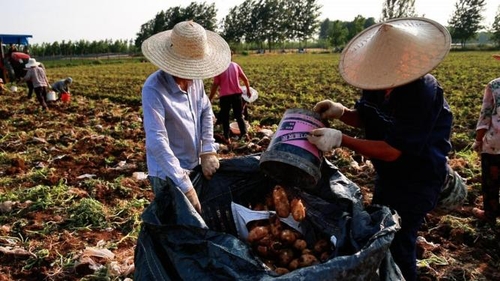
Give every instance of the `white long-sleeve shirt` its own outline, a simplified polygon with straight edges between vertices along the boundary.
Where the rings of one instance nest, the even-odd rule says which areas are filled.
[[[202,80],[194,80],[188,84],[187,93],[181,90],[171,75],[163,71],[158,70],[147,78],[142,91],[142,101],[144,121],[144,126],[146,137],[146,156],[149,175],[163,179],[170,178],[183,192],[187,192],[192,186],[188,172],[199,164],[199,154],[205,152],[215,152],[215,141],[213,135],[213,120],[214,116],[210,102],[205,92]]]

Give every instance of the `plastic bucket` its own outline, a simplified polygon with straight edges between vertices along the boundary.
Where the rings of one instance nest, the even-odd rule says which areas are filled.
[[[47,91],[46,97],[46,101],[53,101],[57,100],[56,93],[53,91],[49,91],[48,93]]]
[[[231,122],[230,125],[230,130],[232,134],[236,135],[240,135],[240,131],[239,126],[237,122]],[[249,127],[250,129],[250,123],[249,125],[248,121],[245,121],[245,125],[248,132]]]
[[[61,94],[61,101],[65,102],[69,102],[70,100],[70,94],[66,92],[65,92]]]
[[[261,154],[259,166],[262,171],[282,184],[307,189],[311,189],[315,187],[321,177],[321,173],[320,169],[323,159],[323,153],[307,140],[307,136],[310,131],[317,128],[325,127],[318,113],[303,109],[287,109],[271,142],[266,151]]]

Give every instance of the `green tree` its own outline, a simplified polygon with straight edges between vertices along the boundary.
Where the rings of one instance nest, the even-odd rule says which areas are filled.
[[[347,41],[351,40],[353,38],[365,28],[365,24],[366,20],[363,16],[359,15],[357,16],[356,16],[352,22],[348,22],[346,25],[346,26],[348,30]]]
[[[142,42],[152,35],[162,31],[172,29],[176,23],[187,20],[192,20],[198,23],[208,30],[215,31],[217,10],[215,7],[215,3],[208,5],[206,2],[200,3],[193,2],[185,8],[179,6],[170,8],[166,11],[162,11],[157,14],[155,18],[143,24],[136,38],[135,43],[137,47],[141,46]]]
[[[383,4],[382,14],[381,21],[384,21],[395,18],[407,17],[411,17],[416,16],[415,7],[415,0],[386,0]]]
[[[228,15],[223,19],[221,24],[222,28],[222,32],[221,36],[229,43],[240,43],[244,40],[245,30],[244,25],[240,24],[243,23],[240,21],[242,13],[240,13],[240,6],[235,6],[229,9]]]
[[[376,22],[375,18],[371,17],[366,19],[364,24],[364,28],[367,28],[375,24],[376,24]]]
[[[329,31],[329,40],[331,44],[335,50],[339,50],[348,42],[347,37],[349,33],[346,23],[338,20],[334,20],[331,24]]]
[[[257,5],[258,8],[260,36],[259,37],[261,42],[266,41],[268,46],[269,51],[271,51],[277,42],[282,42],[285,40],[286,32],[286,20],[287,22],[285,7],[285,0],[260,0]]]
[[[448,22],[451,35],[453,39],[461,43],[462,47],[465,47],[466,42],[470,39],[474,38],[478,30],[485,28],[480,24],[483,19],[481,13],[484,9],[485,4],[486,6],[485,0],[459,0],[455,5],[455,10],[451,18]]]
[[[495,16],[494,21],[492,25],[492,33],[491,40],[498,46],[500,46],[500,5],[499,5]]]
[[[320,23],[319,32],[318,38],[321,39],[327,39],[329,34],[328,32],[329,32],[330,27],[331,23],[329,19],[327,18]]]
[[[319,26],[319,22],[318,18],[320,14],[319,11],[321,9],[321,5],[318,4],[316,0],[298,0],[294,1],[287,1],[286,11],[287,17],[284,21],[287,25],[287,29],[288,38],[292,40],[297,39],[301,42],[306,43],[316,32]]]

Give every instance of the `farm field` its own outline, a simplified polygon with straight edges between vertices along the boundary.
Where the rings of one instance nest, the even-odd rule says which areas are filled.
[[[140,95],[143,82],[157,68],[140,58],[123,60],[98,61],[83,65],[45,63],[50,82],[72,76],[71,101],[68,105],[58,101],[49,105],[50,111],[42,112],[35,99],[27,100],[24,84],[18,84],[19,92],[0,95],[0,280],[122,280],[133,277],[133,255],[140,224],[140,214],[153,198],[149,183],[140,176],[146,172],[144,141]],[[500,63],[491,58],[492,52],[452,52],[433,73],[441,83],[454,115],[450,165],[467,181],[468,197],[464,206],[447,215],[429,214],[420,232],[421,240],[418,253],[420,280],[500,280],[500,232],[483,225],[473,218],[470,209],[481,205],[479,157],[470,150],[485,84],[500,75]],[[337,70],[339,54],[293,54],[237,55],[234,59],[242,66],[250,80],[251,86],[259,92],[259,99],[250,106],[250,134],[258,140],[260,128],[275,129],[287,108],[312,108],[316,102],[328,98],[352,107],[358,96],[358,90],[343,82]],[[368,161],[346,149],[336,149],[328,158],[348,177],[360,187],[368,204],[372,188],[373,170]],[[235,142],[229,147],[221,146],[220,157],[226,158],[259,152],[267,147]],[[332,121],[330,125],[356,136],[362,136],[360,132]],[[212,81],[207,80],[205,86],[208,93]],[[212,107],[218,112],[218,99]],[[216,135],[222,130],[216,126]]]

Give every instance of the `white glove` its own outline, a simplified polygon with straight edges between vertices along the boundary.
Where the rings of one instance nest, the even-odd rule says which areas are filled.
[[[207,179],[210,179],[219,167],[220,166],[219,161],[219,160],[216,153],[214,152],[207,152],[209,153],[204,153],[200,155],[201,159],[202,172]]]
[[[340,146],[342,141],[342,132],[338,130],[329,128],[318,128],[320,129],[315,129],[311,131],[307,138],[309,142],[313,144],[319,149],[324,152],[329,151],[332,149]]]
[[[186,191],[185,195],[189,201],[193,206],[198,213],[201,214],[201,205],[198,198],[197,194],[194,188],[192,188],[187,192]]]
[[[330,100],[324,100],[320,102],[319,102],[313,107],[313,111],[320,113],[322,119],[338,119],[342,117],[346,108],[340,103],[333,102]]]
[[[473,150],[479,153],[481,152],[482,148],[482,143],[484,142],[476,140],[473,144],[472,147]]]

